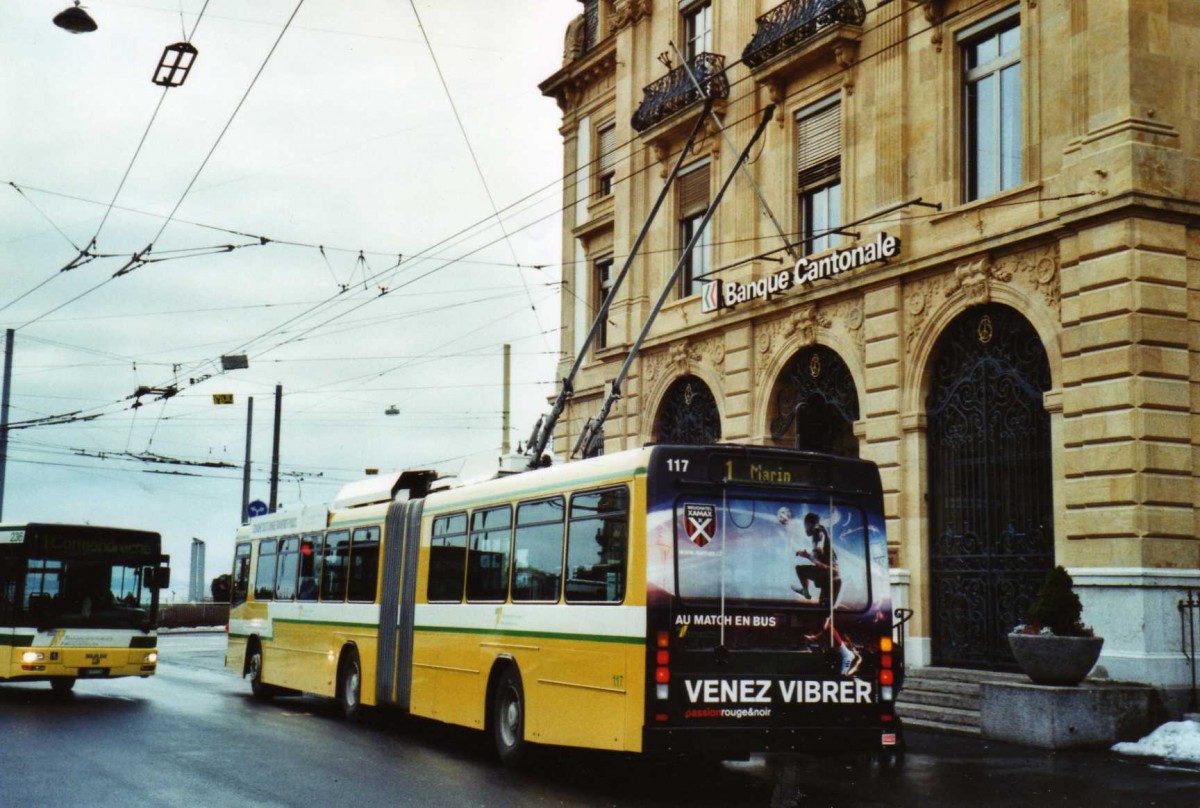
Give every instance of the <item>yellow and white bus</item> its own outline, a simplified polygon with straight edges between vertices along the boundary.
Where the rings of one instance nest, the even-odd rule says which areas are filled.
[[[68,693],[78,678],[148,677],[156,671],[159,591],[169,585],[169,557],[162,555],[159,533],[125,529],[62,524],[32,523],[0,526],[0,681],[49,681],[55,692]]]
[[[505,762],[520,760],[530,743],[649,753],[688,752],[730,759],[754,753],[880,752],[897,743],[899,726],[892,707],[904,666],[893,632],[880,480],[873,463],[779,449],[718,445],[647,447],[439,491],[430,471],[377,478],[375,494],[362,487],[347,490],[331,508],[261,517],[240,530],[236,544],[227,667],[247,677],[260,698],[295,690],[337,698],[351,717],[364,705],[391,705],[411,714],[487,731]]]

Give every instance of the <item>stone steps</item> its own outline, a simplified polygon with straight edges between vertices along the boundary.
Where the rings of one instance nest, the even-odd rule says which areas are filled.
[[[982,683],[997,681],[1026,681],[1025,677],[1019,674],[945,668],[928,667],[908,671],[896,705],[896,710],[907,726],[949,733],[976,736],[980,735],[980,710]]]

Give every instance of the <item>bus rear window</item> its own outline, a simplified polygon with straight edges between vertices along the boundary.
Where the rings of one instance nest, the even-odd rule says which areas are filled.
[[[675,522],[678,595],[686,601],[728,601],[747,605],[816,607],[861,612],[872,606],[866,514],[855,505],[807,500],[801,497],[768,499],[746,498],[723,500],[715,497],[690,497],[677,501]]]

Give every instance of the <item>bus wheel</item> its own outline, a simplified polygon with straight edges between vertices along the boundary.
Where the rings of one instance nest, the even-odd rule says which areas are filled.
[[[269,700],[276,694],[275,689],[262,681],[263,657],[261,646],[256,643],[250,649],[247,661],[247,672],[250,678],[251,688],[254,697],[260,700]]]
[[[54,693],[65,696],[71,693],[76,681],[74,677],[55,677],[50,680],[51,687]]]
[[[501,762],[510,766],[518,766],[524,759],[529,749],[524,737],[524,704],[523,687],[519,673],[513,667],[506,667],[502,672],[496,687],[492,705],[492,731],[497,754]]]
[[[357,720],[361,714],[361,686],[362,680],[361,667],[356,649],[350,648],[346,652],[343,658],[339,673],[338,697],[344,717],[348,720]]]

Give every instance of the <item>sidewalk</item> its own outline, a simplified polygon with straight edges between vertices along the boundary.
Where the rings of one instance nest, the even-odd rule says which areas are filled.
[[[877,806],[971,806],[977,808],[988,806],[1082,806],[1088,808],[1163,806],[1200,807],[1200,770],[1149,762],[1104,751],[1053,751],[1017,746],[981,739],[907,730],[908,749],[904,760],[892,769],[817,761],[802,767],[796,805],[806,808]]]

